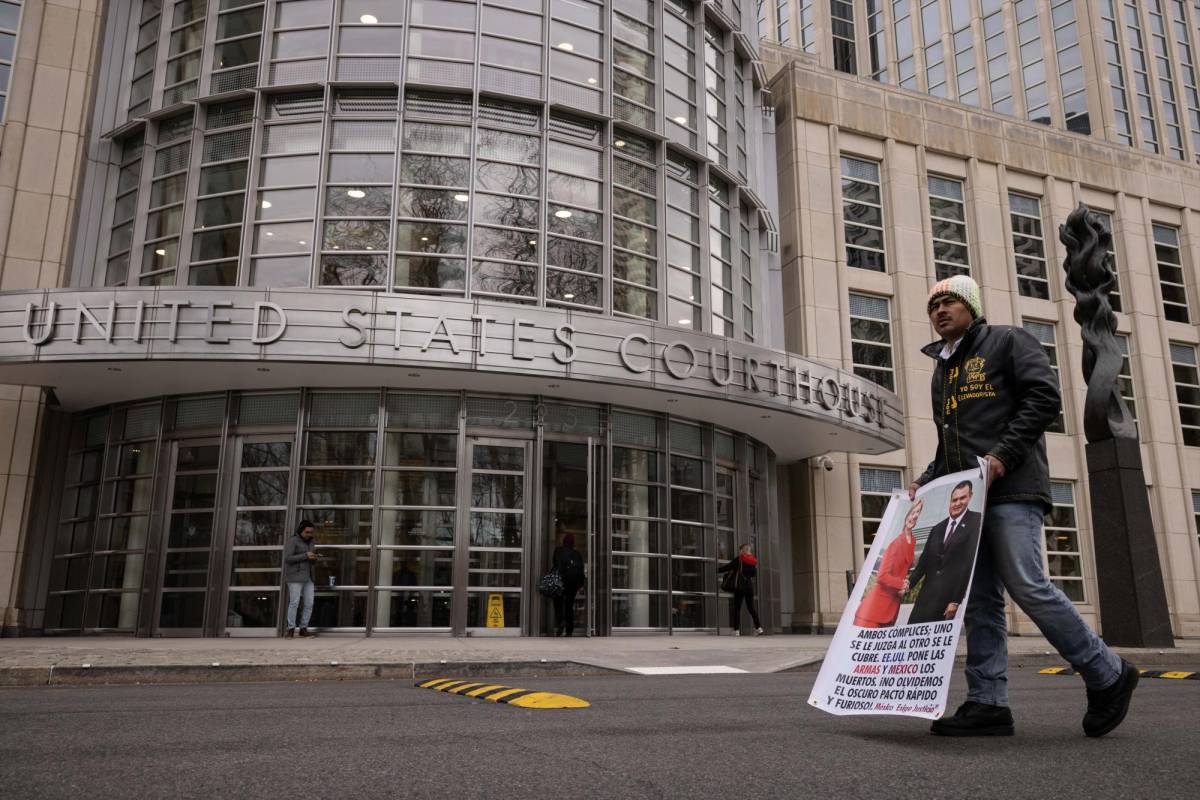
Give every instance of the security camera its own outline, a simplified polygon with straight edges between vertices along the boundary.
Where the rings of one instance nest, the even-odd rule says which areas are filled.
[[[812,461],[813,469],[822,469],[827,472],[834,471],[835,463],[829,456],[823,456],[813,458]]]

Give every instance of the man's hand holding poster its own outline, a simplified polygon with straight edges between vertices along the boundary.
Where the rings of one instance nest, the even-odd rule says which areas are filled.
[[[809,700],[811,705],[834,714],[892,714],[934,719],[943,715],[979,543],[986,498],[986,472],[976,469],[941,477],[920,488],[912,501],[904,491],[894,495],[886,511],[827,654]]]

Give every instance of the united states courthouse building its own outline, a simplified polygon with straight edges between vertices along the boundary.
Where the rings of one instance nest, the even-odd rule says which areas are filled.
[[[795,2],[655,0],[181,0],[0,2],[0,512],[0,597],[6,634],[276,635],[282,623],[281,548],[301,518],[318,528],[316,627],[331,632],[544,635],[553,615],[534,589],[556,545],[572,533],[589,567],[576,609],[582,633],[728,631],[714,567],[747,540],[762,558],[761,603],[772,631],[829,630],[889,496],[923,469],[935,448],[928,403],[926,291],[936,277],[966,271],[981,282],[989,320],[1027,326],[1060,369],[1065,411],[1049,438],[1056,509],[1047,517],[1048,569],[1085,615],[1098,622],[1082,432],[1079,334],[1060,280],[1056,227],[1079,199],[1109,215],[1119,276],[1114,302],[1128,359],[1121,388],[1136,410],[1175,633],[1200,634],[1200,560],[1193,509],[1200,506],[1200,386],[1196,348],[1200,125],[1194,57],[1200,10],[1184,2]]]

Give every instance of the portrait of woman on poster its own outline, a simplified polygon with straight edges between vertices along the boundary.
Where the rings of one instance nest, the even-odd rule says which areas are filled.
[[[873,584],[866,593],[855,615],[854,624],[860,627],[874,628],[892,626],[896,621],[903,596],[908,589],[907,575],[914,561],[916,540],[913,532],[923,508],[923,500],[917,500],[907,514],[901,531],[886,547]]]

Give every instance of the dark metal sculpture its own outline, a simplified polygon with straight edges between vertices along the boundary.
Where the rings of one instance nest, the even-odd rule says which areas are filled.
[[[1084,430],[1088,443],[1114,438],[1137,439],[1137,429],[1121,396],[1117,383],[1123,359],[1115,337],[1117,322],[1109,301],[1109,292],[1115,279],[1110,257],[1111,235],[1099,217],[1081,203],[1059,228],[1059,238],[1068,251],[1063,265],[1066,273],[1066,288],[1075,298],[1074,320],[1081,325],[1083,340],[1083,373],[1087,388],[1084,410]]]
[[[1123,357],[1114,335],[1118,323],[1107,297],[1115,278],[1109,255],[1111,235],[1099,218],[1082,203],[1059,229],[1059,238],[1068,250],[1063,264],[1067,288],[1076,299],[1074,318],[1081,325],[1083,340],[1083,373],[1087,386],[1084,422],[1101,619],[1105,638],[1110,644],[1137,647],[1173,647],[1174,643],[1136,428],[1117,387]]]

